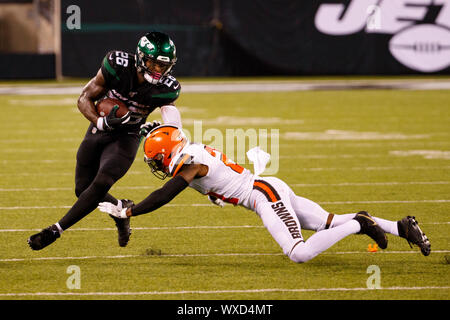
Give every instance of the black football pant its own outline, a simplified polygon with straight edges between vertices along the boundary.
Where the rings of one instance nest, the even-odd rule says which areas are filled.
[[[117,131],[109,132],[100,132],[91,124],[77,152],[77,160],[75,176],[75,192],[78,199],[72,207],[59,222],[60,226],[64,230],[70,227],[91,212],[97,208],[99,202],[108,201],[117,204],[118,200],[108,193],[114,183],[124,176],[133,163],[139,146],[140,138],[138,132]]]

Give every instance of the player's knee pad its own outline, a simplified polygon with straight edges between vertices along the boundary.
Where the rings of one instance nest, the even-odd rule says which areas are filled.
[[[308,261],[314,258],[315,254],[309,247],[305,242],[301,242],[297,244],[291,249],[289,256],[289,258],[294,262],[299,263],[303,263]]]

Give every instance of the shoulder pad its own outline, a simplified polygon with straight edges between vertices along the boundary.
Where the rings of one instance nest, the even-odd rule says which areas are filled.
[[[170,172],[172,177],[176,176],[176,175],[180,170],[183,165],[192,164],[193,162],[193,156],[187,153],[181,153],[177,158],[171,165]]]
[[[123,51],[109,51],[105,56],[102,62],[101,70],[104,76],[107,80],[113,79],[112,80],[120,81],[120,77],[123,72],[123,70],[128,68],[134,65],[134,57],[133,55]]]
[[[153,98],[163,99],[165,104],[171,103],[172,102],[176,100],[179,96],[181,90],[181,86],[179,82],[173,76],[169,75],[163,79],[159,86],[159,92],[155,94],[152,95]]]

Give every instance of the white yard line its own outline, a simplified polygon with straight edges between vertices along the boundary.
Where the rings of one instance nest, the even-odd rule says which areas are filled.
[[[387,154],[335,154],[331,155],[321,154],[300,154],[296,155],[280,155],[279,158],[282,159],[332,159],[341,158],[345,159],[364,158],[391,158],[391,156]]]
[[[445,203],[450,202],[450,200],[446,199],[441,199],[443,200],[388,200],[382,201],[384,200],[378,201],[345,201],[317,202],[320,204],[332,205],[335,204],[385,204],[406,203]]]
[[[282,172],[283,171],[289,172],[294,171],[309,171],[313,172],[320,171],[337,171],[341,170],[350,171],[371,171],[394,170],[443,170],[450,169],[450,166],[443,166],[404,166],[364,167],[323,167],[301,168],[283,168]],[[44,172],[46,173],[38,172],[18,172],[16,173],[0,173],[0,177],[11,176],[15,177],[18,176],[55,176],[53,175],[62,176],[72,176],[75,174],[72,172]],[[148,176],[150,172],[146,171],[131,171],[126,174],[129,175],[143,175]]]
[[[105,256],[91,256],[69,257],[51,257],[29,258],[20,258],[0,259],[0,262],[12,262],[35,261],[40,261],[45,260],[49,261],[58,260],[77,260],[100,259],[118,259],[135,258],[142,257],[140,258],[151,257],[162,257],[166,258],[183,257],[187,258],[192,257],[210,257],[233,256],[273,256],[284,255],[281,253],[219,253],[214,253],[210,254],[166,254],[156,255],[158,254],[150,255],[127,255]]]
[[[20,262],[43,261],[70,260],[108,259],[118,259],[141,258],[155,257],[160,258],[185,258],[208,257],[228,257],[232,256],[236,257],[255,256],[283,256],[283,253],[209,253],[207,254],[197,253],[195,254],[148,254],[150,255],[143,254],[104,256],[99,255],[93,256],[71,256],[49,257],[27,258],[12,258],[0,259],[0,262]],[[421,252],[417,250],[413,250],[409,251],[380,251],[375,253],[366,251],[329,252],[325,252],[321,255],[344,255],[367,254],[421,254]],[[432,250],[432,253],[436,254],[441,253],[449,253],[450,250]]]
[[[279,158],[282,159],[332,159],[341,158],[345,159],[362,158],[392,158],[393,156],[385,154],[374,155],[354,154],[325,155],[321,154],[315,154],[307,155],[301,154],[303,155],[280,155]],[[8,149],[1,149],[0,153],[30,153],[37,152],[43,153],[50,152],[63,152],[59,149],[22,149],[24,148],[16,149],[10,148]],[[75,163],[77,159],[73,158],[74,159],[34,159],[32,163],[42,163],[46,164],[59,163]],[[27,159],[15,159],[13,160],[0,160],[0,163],[5,164],[29,164],[31,160]],[[71,152],[76,153],[77,148],[63,150],[66,152]]]
[[[343,170],[364,171],[370,171],[393,170],[420,170],[443,169],[450,169],[450,166],[381,166],[383,167],[377,166],[368,166],[364,167],[327,167],[305,168],[299,168],[285,169],[282,171],[332,171]]]
[[[335,140],[331,141],[319,141],[308,146],[309,150],[316,149],[326,149],[338,147],[361,148],[370,148],[374,146],[392,147],[399,148],[399,147],[422,148],[436,146],[445,146],[446,149],[450,142],[450,141],[409,140],[403,140],[395,142],[390,142],[381,140],[377,141],[373,140],[369,141],[362,141]],[[76,151],[78,146],[81,141],[81,138],[54,138],[53,136],[43,139],[35,139],[35,132],[30,131],[29,135],[33,135],[33,144],[43,144],[56,143],[60,144],[64,142],[74,144],[74,148],[66,149],[71,153]],[[6,139],[0,140],[0,144],[9,145],[14,145],[20,143],[25,143],[29,145],[31,139],[17,139]],[[283,136],[280,136],[281,143],[279,145],[281,150],[290,148],[294,146],[298,148],[298,144],[289,140],[284,140]],[[37,153],[43,151],[36,148],[26,149],[22,148],[22,149],[17,148],[17,152],[13,150],[16,148],[9,148],[4,151],[0,149],[0,154],[5,153],[25,153],[29,150],[36,150]],[[354,157],[369,158],[372,156],[356,155]],[[398,157],[394,155],[385,155],[385,157]],[[338,156],[330,156],[330,158],[341,158]],[[28,134],[28,132],[22,132],[22,136]],[[282,155],[282,158],[288,158],[290,157]],[[85,132],[80,132],[81,137]],[[49,152],[53,152],[53,150],[49,149]],[[221,126],[226,128],[226,125]]]
[[[450,81],[445,80],[435,81],[429,81],[417,79],[407,80],[408,79],[388,80],[349,80],[345,81],[341,80],[301,81],[238,81],[230,82],[226,81],[220,82],[185,82],[182,84],[184,93],[213,93],[260,92],[269,92],[274,91],[283,92],[300,91],[323,90],[376,89],[421,90],[446,90],[450,89]],[[82,85],[63,86],[55,84],[56,85],[36,85],[0,86],[0,94],[21,95],[79,95],[82,90]]]
[[[450,200],[445,199],[443,200],[384,200],[364,201],[328,201],[316,202],[321,205],[326,204],[372,204],[393,203],[443,203],[450,202]]]
[[[76,162],[76,160],[75,159],[65,160],[60,159],[56,160],[48,160],[45,159],[41,160],[35,160],[31,161],[35,164],[38,163],[46,164],[65,163],[71,163],[75,164]],[[11,164],[29,164],[31,160],[27,159],[21,159],[19,160],[0,160],[0,163],[4,165]]]
[[[450,184],[450,181],[418,181],[416,182],[355,182],[333,183],[328,183],[306,184],[289,184],[290,186],[297,187],[310,187],[333,186],[377,186],[400,185],[441,185]]]
[[[393,181],[395,182],[355,182],[333,183],[324,183],[302,184],[288,184],[292,187],[307,187],[338,186],[378,186],[401,185],[443,185],[450,184],[450,181],[421,181],[399,182]],[[43,192],[66,191],[73,190],[73,187],[50,187],[46,188],[0,188],[0,192],[27,192],[31,191],[36,192]],[[114,186],[113,189],[122,190],[151,190],[159,186],[149,185],[144,186]]]
[[[0,192],[46,192],[63,191],[67,191],[74,190],[74,187],[51,187],[47,188],[0,188]]]
[[[261,225],[240,225],[236,226],[176,226],[154,227],[132,227],[132,230],[185,230],[208,229],[240,229],[257,228],[264,229],[265,227]],[[64,232],[92,231],[116,231],[118,228],[70,228]],[[31,232],[40,231],[42,228],[31,228],[25,229],[0,229],[0,233],[17,232]],[[431,222],[427,223],[421,222],[420,225],[446,225],[450,224],[450,222]]]
[[[239,226],[175,226],[169,227],[171,226],[163,227],[132,227],[132,230],[179,230],[202,229],[223,229],[256,228],[265,228],[261,225],[241,225]],[[116,231],[118,228],[70,228],[65,231],[107,231]],[[42,229],[0,229],[0,233],[5,232],[28,232],[39,231]]]
[[[373,289],[361,287],[351,288],[340,287],[334,288],[272,288],[250,289],[222,290],[191,290],[169,291],[161,291],[113,292],[28,292],[6,293],[0,293],[0,296],[7,297],[42,296],[138,296],[142,295],[147,296],[197,294],[207,294],[250,293],[290,292],[292,293],[315,292],[337,292],[360,291],[411,291],[434,290],[446,290],[450,289],[450,286],[430,286],[402,287],[398,286],[396,287],[382,287],[378,289]]]
[[[0,210],[22,210],[37,209],[35,210],[44,209],[68,209],[72,207],[70,206],[19,206],[15,206],[13,207],[0,207]],[[192,204],[168,204],[163,207],[189,207],[189,206],[193,207],[214,206],[213,204],[203,203],[196,203]]]
[[[361,201],[329,201],[317,202],[318,204],[323,205],[346,204],[388,204],[411,203],[446,203],[450,202],[450,199],[436,199],[430,200],[399,200]],[[0,207],[0,210],[29,210],[52,209],[68,209],[72,206],[13,206],[11,207]],[[163,207],[210,207],[214,206],[213,204],[203,203],[196,203],[192,204],[168,204]]]
[[[74,190],[74,187],[49,187],[47,188],[0,188],[0,192],[31,192],[29,191],[38,192],[44,192],[65,191],[70,191]],[[114,186],[112,190],[153,190],[156,188],[158,188],[162,186],[150,185],[151,184],[144,186]]]

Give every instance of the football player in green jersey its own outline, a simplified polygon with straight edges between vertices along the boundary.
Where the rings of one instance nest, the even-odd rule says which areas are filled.
[[[52,243],[67,229],[94,210],[99,202],[106,201],[114,203],[121,207],[127,207],[133,204],[130,200],[118,200],[108,193],[114,183],[124,176],[134,161],[140,142],[141,126],[149,131],[152,127],[152,123],[146,123],[147,116],[157,108],[160,108],[163,123],[174,125],[181,128],[181,119],[179,111],[173,104],[178,97],[181,89],[180,83],[170,74],[177,60],[175,45],[168,35],[160,32],[151,32],[140,38],[135,53],[120,51],[111,51],[106,54],[96,75],[87,83],[78,99],[78,109],[91,122],[78,150],[75,174],[75,192],[78,199],[63,217],[56,223],[29,237],[28,243],[33,250],[40,250]],[[127,105],[129,112],[121,117],[116,117],[115,111],[102,117],[98,114],[95,106],[96,102],[106,97],[118,99]],[[127,246],[131,232],[129,220],[112,217],[115,221],[118,231],[119,246]]]

